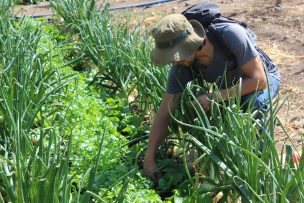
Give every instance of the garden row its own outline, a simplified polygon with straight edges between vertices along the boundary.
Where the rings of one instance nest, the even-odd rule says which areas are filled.
[[[10,12],[12,5],[12,1],[1,1],[0,7],[1,11],[0,49],[1,57],[0,68],[1,72],[0,109],[0,202],[87,202],[95,200],[99,202],[120,202],[133,200],[140,202],[144,201],[147,196],[156,203],[160,198],[154,191],[149,189],[149,181],[142,177],[139,171],[137,163],[138,155],[145,146],[130,144],[128,135],[146,136],[148,129],[141,126],[141,117],[131,113],[127,100],[111,95],[106,91],[100,91],[99,95],[90,84],[95,76],[89,71],[79,74],[71,69],[79,60],[70,56],[78,49],[73,39],[54,25],[45,23],[43,19],[39,20],[28,19],[16,20]]]
[[[218,94],[217,86],[205,84],[197,85],[198,81],[188,85],[182,97],[179,111],[172,116],[175,121],[171,127],[171,141],[166,143],[163,147],[163,152],[172,147],[177,161],[182,161],[185,174],[189,177],[182,180],[177,193],[182,196],[184,201],[188,200],[209,201],[215,194],[223,193],[222,202],[229,198],[237,199],[241,196],[242,201],[263,202],[304,202],[303,171],[303,163],[293,162],[292,155],[292,147],[287,145],[285,151],[277,152],[274,139],[274,125],[283,127],[276,114],[280,106],[279,99],[271,105],[269,110],[270,118],[267,124],[262,124],[253,118],[257,111],[252,112],[250,108],[244,113],[240,107],[240,95],[235,95],[235,99],[231,99],[227,102],[213,103],[211,111],[206,114],[196,100],[196,96],[199,92],[211,90]],[[166,79],[165,68],[161,69],[153,66],[149,59],[149,39],[145,33],[140,32],[140,28],[129,28],[128,23],[122,24],[116,20],[108,13],[106,7],[101,10],[96,10],[95,1],[83,1],[79,0],[72,3],[62,3],[56,0],[53,5],[58,14],[64,19],[65,24],[77,34],[82,52],[99,70],[97,78],[101,78],[100,86],[107,85],[119,95],[125,98],[135,92],[135,105],[145,113],[150,112],[157,109]],[[176,177],[168,168],[168,164],[164,164],[162,171],[168,175]],[[165,179],[168,185],[171,179]],[[283,153],[287,154],[283,161]],[[219,95],[217,100],[221,101]]]
[[[145,118],[150,118],[157,111],[165,87],[168,69],[155,67],[150,61],[149,56],[152,44],[148,35],[139,26],[133,27],[127,23],[119,22],[109,11],[108,4],[98,10],[95,0],[55,0],[51,4],[58,16],[52,25],[27,19],[15,21],[9,12],[11,2],[6,0],[1,5],[1,18],[0,43],[1,55],[0,114],[1,118],[0,200],[15,202],[86,202],[90,201],[107,202],[161,202],[160,197],[149,187],[149,181],[142,177],[140,171],[142,159],[150,126],[143,122]],[[239,95],[225,102],[221,100],[219,92],[215,85],[192,81],[185,89],[177,112],[172,113],[172,120],[169,132],[170,137],[161,147],[158,160],[163,177],[159,180],[156,189],[160,195],[172,196],[163,201],[202,202],[211,202],[214,197],[220,195],[223,202],[240,199],[244,202],[304,202],[303,168],[304,161],[294,162],[292,156],[292,146],[286,145],[286,151],[278,152],[275,147],[274,132],[274,125],[283,127],[276,114],[280,106],[279,99],[269,109],[270,118],[267,124],[263,124],[253,118],[258,111],[251,112],[250,108],[244,113],[241,109]],[[212,91],[218,95],[217,102],[212,102],[211,110],[206,114],[195,98],[198,93]],[[82,73],[76,75],[70,67]],[[284,160],[282,153],[286,153]]]

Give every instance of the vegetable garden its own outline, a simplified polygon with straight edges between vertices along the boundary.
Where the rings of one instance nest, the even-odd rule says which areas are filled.
[[[240,95],[224,103],[218,94],[218,102],[212,102],[212,109],[206,114],[196,99],[197,93],[209,91],[218,92],[216,85],[195,81],[188,85],[182,96],[178,111],[173,113],[169,130],[169,138],[163,143],[157,160],[163,177],[157,182],[149,181],[142,173],[142,162],[150,129],[151,120],[157,110],[166,86],[168,68],[160,68],[153,65],[148,57],[153,45],[148,33],[144,32],[140,26],[133,26],[116,20],[106,4],[101,8],[97,8],[95,0],[55,0],[50,3],[56,12],[52,23],[48,23],[43,19],[15,19],[11,11],[14,2],[7,0],[2,0],[0,4],[0,142],[0,202],[177,202],[304,202],[304,158],[295,161],[292,154],[302,154],[290,145],[286,145],[281,151],[277,151],[274,138],[275,124],[285,130],[276,114],[284,102],[280,98],[272,102],[269,111],[269,123],[264,124],[252,118],[258,111],[251,112],[250,108],[244,113],[240,108]],[[265,125],[269,126],[268,130],[258,131]]]

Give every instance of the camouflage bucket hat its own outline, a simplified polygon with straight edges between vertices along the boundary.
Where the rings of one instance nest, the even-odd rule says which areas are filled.
[[[165,65],[182,60],[187,58],[194,53],[203,42],[205,37],[205,33],[204,29],[200,23],[196,20],[192,20],[188,21],[184,15],[180,14],[171,14],[161,19],[152,29],[152,35],[155,41],[155,47],[152,51],[150,55],[151,60],[157,65],[161,66]]]

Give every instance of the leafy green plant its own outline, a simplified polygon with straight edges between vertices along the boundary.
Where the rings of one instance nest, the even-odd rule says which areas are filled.
[[[80,48],[85,54],[82,59],[88,59],[94,66],[97,71],[96,76],[92,82],[102,91],[106,90],[125,98],[129,98],[131,105],[145,113],[150,113],[151,109],[156,112],[160,103],[166,81],[168,69],[160,69],[155,67],[151,62],[149,56],[151,49],[151,43],[148,37],[143,37],[142,32],[139,27],[132,28],[126,23],[117,23],[110,13],[106,5],[100,12],[95,9],[90,10],[91,14],[89,18],[84,18],[80,21],[78,16],[73,16],[74,10],[70,9],[69,5],[60,1],[56,1],[53,5],[54,9],[65,19],[65,25],[68,27],[73,27],[74,33]],[[80,8],[88,9],[88,7],[81,4]],[[77,0],[74,4],[80,4],[81,0]]]

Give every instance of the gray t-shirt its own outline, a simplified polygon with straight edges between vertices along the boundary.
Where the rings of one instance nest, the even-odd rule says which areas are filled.
[[[191,67],[186,67],[179,65],[172,66],[169,72],[168,81],[166,91],[169,94],[180,94],[188,82],[196,78],[200,78],[211,83],[215,82],[219,87],[223,88],[232,86],[241,76],[240,68],[245,64],[258,55],[259,55],[266,67],[266,72],[274,74],[279,80],[279,74],[277,65],[272,62],[267,55],[262,52],[258,52],[256,48],[255,35],[248,29],[246,29],[237,24],[231,23],[218,23],[214,26],[220,33],[224,42],[230,49],[233,53],[236,59],[237,65],[236,67],[231,67],[231,61],[227,60],[218,48],[214,46],[214,52],[213,59],[209,65],[205,66],[194,61]]]

